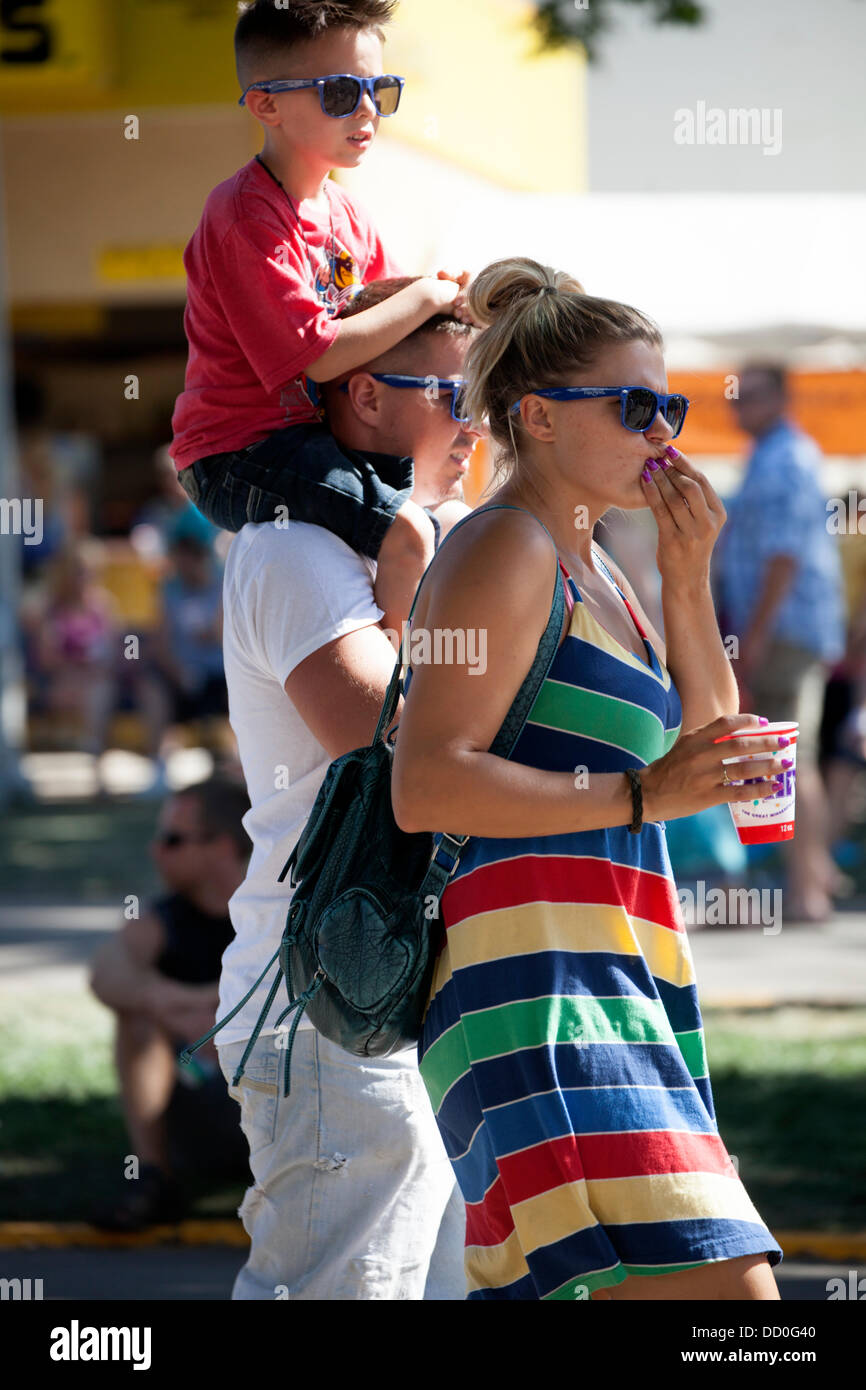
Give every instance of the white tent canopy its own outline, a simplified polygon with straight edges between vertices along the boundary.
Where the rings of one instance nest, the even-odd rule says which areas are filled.
[[[866,244],[866,197],[855,195],[629,195],[537,196],[484,188],[475,191],[464,216],[442,218],[435,259],[439,266],[479,268],[505,256],[527,255],[575,274],[590,292],[635,304],[657,320],[671,344],[671,365],[712,366],[742,352],[779,352],[832,366],[850,366],[866,362],[866,276],[863,249]]]

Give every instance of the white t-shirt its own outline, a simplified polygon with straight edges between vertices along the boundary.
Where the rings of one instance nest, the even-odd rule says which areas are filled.
[[[293,890],[276,882],[306,823],[331,760],[298,713],[284,690],[285,680],[308,656],[339,638],[380,621],[383,616],[373,597],[376,566],[323,528],[292,521],[285,529],[270,523],[246,526],[233,540],[226,563],[224,583],[224,653],[230,721],[236,736],[251,805],[243,823],[254,845],[247,874],[228,904],[236,936],[224,954],[220,983],[219,1018],[238,1005],[279,947]],[[254,996],[214,1040],[221,1046],[250,1039],[277,968],[276,963]],[[282,983],[262,1033],[274,1034],[274,1021],[289,1003]]]

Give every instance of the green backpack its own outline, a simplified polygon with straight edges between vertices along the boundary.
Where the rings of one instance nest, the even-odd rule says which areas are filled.
[[[182,1054],[183,1062],[236,1015],[252,997],[275,963],[278,970],[233,1080],[237,1085],[284,979],[289,1001],[275,1025],[295,1014],[285,1047],[284,1095],[290,1093],[290,1058],[296,1030],[305,1011],[320,1034],[357,1056],[388,1056],[418,1042],[439,943],[439,903],[469,837],[402,832],[394,818],[391,800],[391,778],[395,732],[384,738],[394,719],[402,690],[405,649],[404,641],[371,745],[344,755],[330,765],[305,828],[278,880],[291,876],[292,897],[280,946],[244,999],[206,1035]],[[507,759],[513,751],[559,648],[565,605],[558,569],[551,613],[533,665],[489,751]],[[477,511],[454,527],[451,534],[471,520]]]

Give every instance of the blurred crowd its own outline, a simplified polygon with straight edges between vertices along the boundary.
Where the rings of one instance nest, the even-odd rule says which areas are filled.
[[[85,751],[95,759],[98,780],[101,756],[115,741],[149,758],[153,773],[145,790],[158,797],[168,789],[167,761],[173,749],[192,739],[223,761],[233,753],[222,659],[222,558],[226,539],[200,515],[179,486],[166,446],[155,452],[151,494],[135,514],[127,537],[97,538],[92,532],[87,479],[68,464],[61,441],[46,427],[38,394],[30,383],[20,383],[16,398],[22,497],[41,500],[43,517],[39,543],[23,545],[21,621],[31,748]]]

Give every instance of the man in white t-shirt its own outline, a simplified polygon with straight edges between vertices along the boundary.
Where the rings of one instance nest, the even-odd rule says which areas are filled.
[[[281,989],[236,1089],[230,1083],[267,997],[270,976],[218,1036],[220,1062],[232,1095],[239,1101],[254,1181],[239,1212],[251,1240],[250,1257],[235,1282],[234,1299],[463,1299],[464,1209],[418,1071],[415,1050],[386,1059],[359,1059],[323,1039],[305,1019],[294,1040],[291,1095],[282,1095],[285,1030],[274,1027],[288,1000]],[[228,905],[237,937],[223,955],[219,1018],[240,1003],[279,946],[292,889],[276,880],[303,828],[331,760],[371,741],[396,659],[372,593],[376,566],[323,528],[292,522],[246,526],[235,538],[226,563],[224,591],[224,648],[230,712],[252,806],[243,823],[254,845],[248,874]],[[342,444],[363,451],[415,459],[415,501],[433,510],[444,530],[469,510],[457,500],[478,435],[451,416],[453,393],[429,383],[459,377],[474,331],[452,319],[438,316],[376,361],[321,389],[331,428]],[[358,312],[398,291],[406,279],[368,285],[344,312]],[[377,379],[374,373],[418,377],[422,385],[408,388]]]

